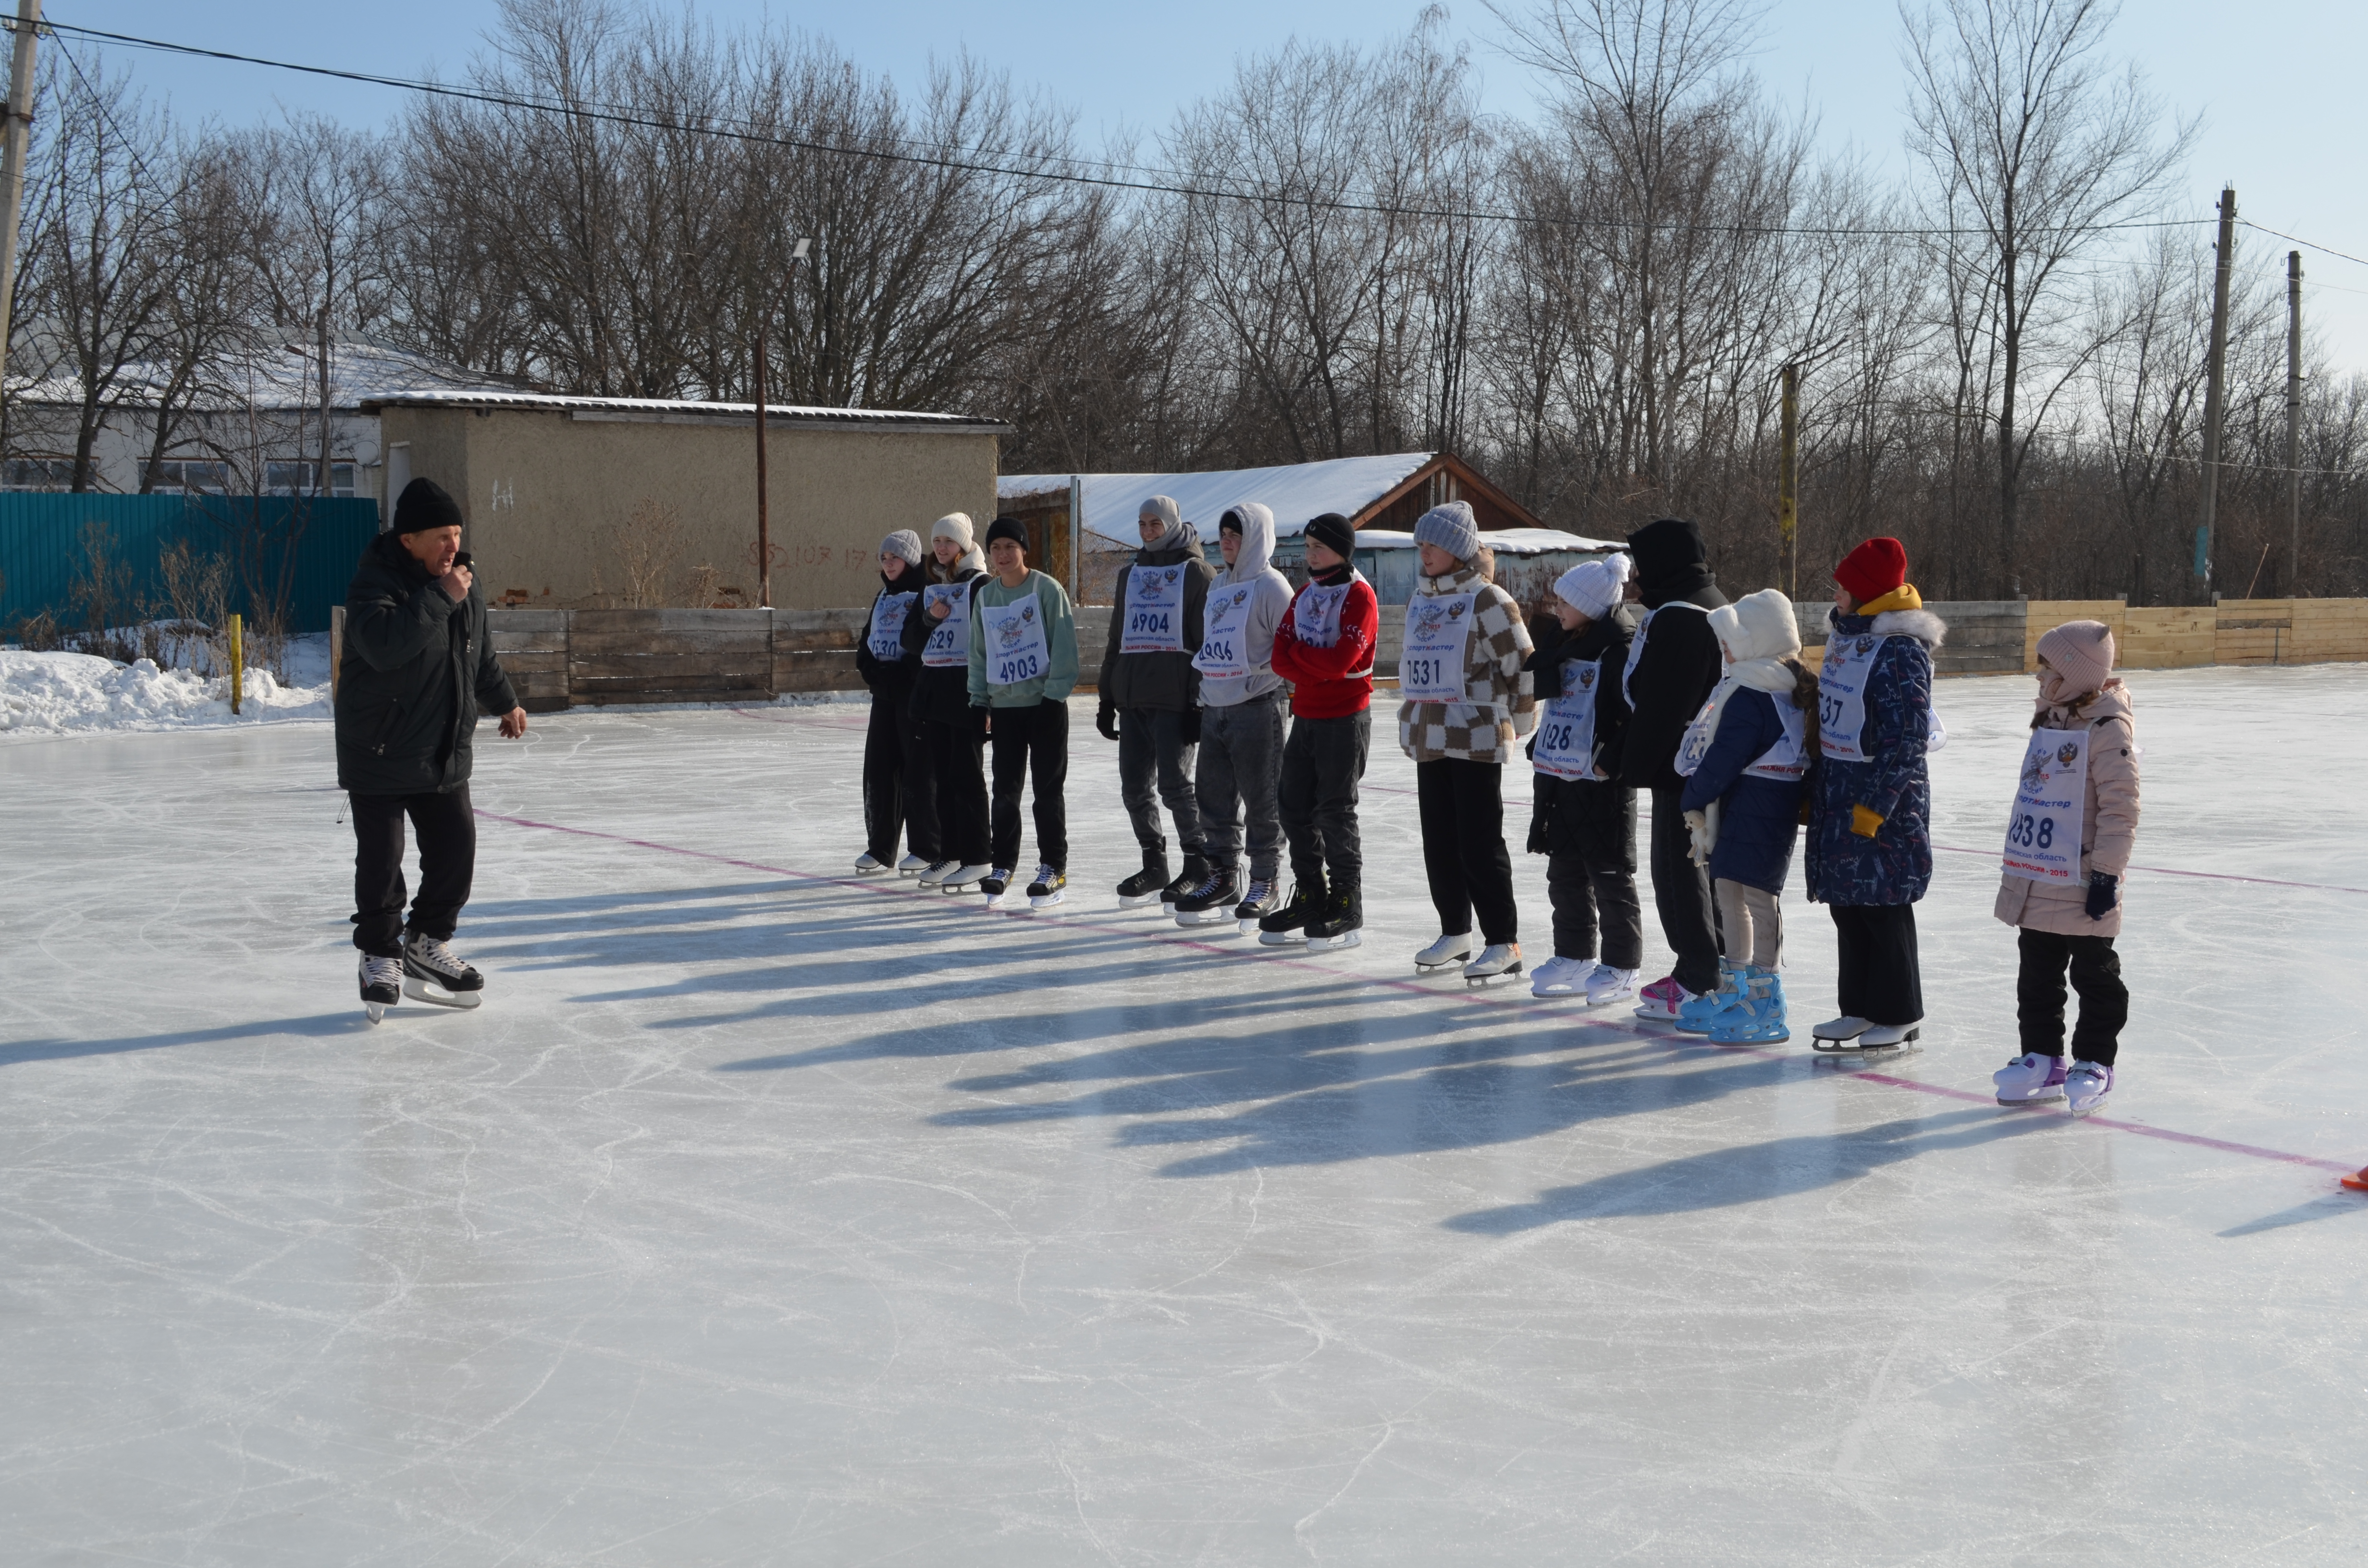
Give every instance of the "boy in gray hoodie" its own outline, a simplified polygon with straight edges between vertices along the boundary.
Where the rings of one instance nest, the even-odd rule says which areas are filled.
[[[1271,563],[1276,538],[1272,513],[1263,504],[1245,503],[1224,512],[1218,527],[1224,566],[1205,594],[1202,639],[1191,663],[1200,675],[1201,737],[1195,781],[1206,874],[1174,904],[1176,921],[1188,926],[1234,917],[1246,933],[1281,905],[1277,884],[1283,843],[1277,799],[1287,719],[1287,687],[1271,667],[1275,631],[1291,608],[1293,590]],[[1243,888],[1240,869],[1246,815],[1250,864],[1248,887]]]

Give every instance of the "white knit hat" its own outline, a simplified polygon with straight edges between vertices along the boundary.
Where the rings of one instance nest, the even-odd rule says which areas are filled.
[[[1603,619],[1622,599],[1624,585],[1633,572],[1629,556],[1616,552],[1605,558],[1586,562],[1566,571],[1554,584],[1554,593],[1591,619]]]
[[[1780,591],[1771,588],[1747,595],[1728,606],[1712,609],[1707,618],[1712,630],[1733,660],[1778,659],[1799,654],[1802,645],[1793,602]]]
[[[974,546],[974,524],[967,514],[954,512],[939,519],[933,527],[931,539],[950,539],[955,540],[962,551],[966,552]]]

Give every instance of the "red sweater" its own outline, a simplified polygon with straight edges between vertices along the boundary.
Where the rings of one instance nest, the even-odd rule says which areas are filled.
[[[1347,717],[1370,707],[1379,623],[1379,602],[1371,585],[1360,578],[1353,583],[1342,602],[1338,637],[1331,647],[1315,646],[1299,639],[1295,631],[1296,610],[1308,587],[1304,585],[1276,629],[1272,650],[1272,669],[1292,684],[1292,710],[1296,716],[1314,720]]]

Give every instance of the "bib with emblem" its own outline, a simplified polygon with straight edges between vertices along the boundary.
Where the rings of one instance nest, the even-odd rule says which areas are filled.
[[[1121,652],[1124,654],[1184,652],[1184,597],[1189,568],[1181,562],[1164,566],[1136,565],[1130,570],[1124,626],[1121,629]]]
[[[931,629],[921,657],[925,667],[940,668],[960,666],[967,664],[969,619],[972,583],[930,585],[921,592],[923,611],[943,602],[950,608],[945,618],[931,623]]]
[[[1407,604],[1399,671],[1400,694],[1408,700],[1461,703],[1469,702],[1464,678],[1465,654],[1472,624],[1474,595],[1469,592],[1456,595],[1417,596]]]
[[[980,606],[978,610],[985,631],[986,677],[989,686],[1014,686],[1043,676],[1050,665],[1042,602],[1032,592],[1008,605],[996,607]]]
[[[2089,731],[2042,729],[2032,732],[2018,785],[2003,853],[2004,874],[2045,883],[2072,886],[2079,883]]]
[[[917,591],[902,593],[882,593],[876,597],[867,637],[867,649],[874,659],[888,664],[903,658],[902,635],[903,628],[919,596]]]

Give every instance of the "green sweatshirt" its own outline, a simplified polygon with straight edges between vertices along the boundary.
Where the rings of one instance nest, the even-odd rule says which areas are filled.
[[[1004,709],[1032,707],[1044,700],[1066,701],[1078,677],[1078,658],[1073,611],[1065,592],[1057,581],[1032,568],[1018,588],[1008,588],[992,573],[985,578],[973,599],[970,627],[968,688],[971,706]],[[1048,666],[1042,676],[1008,685],[989,684],[985,609],[1008,607],[1032,593],[1041,604]]]

